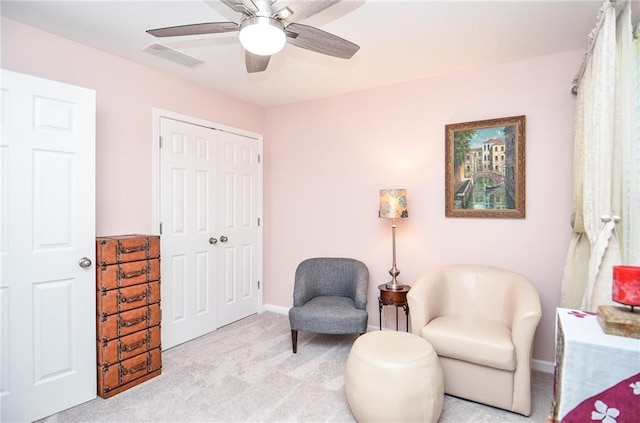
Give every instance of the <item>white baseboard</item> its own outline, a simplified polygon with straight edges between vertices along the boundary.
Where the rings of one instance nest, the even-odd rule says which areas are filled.
[[[263,304],[262,308],[262,312],[263,311],[273,312],[279,314],[288,315],[289,308],[278,306],[267,304]]]
[[[534,359],[532,361],[532,369],[538,371],[546,373],[554,373],[555,364],[552,362]],[[263,304],[262,311],[274,312],[274,313],[286,315],[288,314],[289,308],[267,304]],[[375,325],[369,325],[367,331],[375,331],[379,330],[379,326]]]

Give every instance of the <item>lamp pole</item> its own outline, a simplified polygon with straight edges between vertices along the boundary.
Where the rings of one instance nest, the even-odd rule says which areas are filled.
[[[387,289],[398,290],[402,289],[402,284],[398,283],[397,278],[400,272],[396,266],[396,228],[395,219],[392,219],[392,223],[391,227],[392,231],[392,267],[389,271],[389,273],[392,277],[392,279],[386,286]]]

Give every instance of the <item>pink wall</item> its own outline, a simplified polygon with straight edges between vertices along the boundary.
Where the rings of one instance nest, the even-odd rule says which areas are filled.
[[[554,310],[558,303],[563,264],[570,233],[571,171],[574,98],[570,93],[570,83],[579,66],[583,51],[575,51],[430,79],[364,91],[338,97],[267,110],[231,98],[2,17],[2,68],[91,88],[97,91],[97,235],[134,232],[151,232],[151,180],[152,106],[264,134],[265,166],[265,203],[264,304],[290,308],[294,268],[304,258],[314,256],[350,256],[364,260],[371,272],[369,299],[370,324],[377,325],[377,285],[387,281],[391,260],[390,222],[377,218],[377,195],[380,188],[407,187],[411,217],[398,223],[398,264],[401,282],[410,284],[424,271],[438,264],[468,262],[505,266],[527,275],[537,285],[543,301],[543,319],[538,330],[534,358],[552,362],[554,341]],[[492,219],[456,219],[444,217],[444,124],[521,114],[527,115],[527,218],[522,220]]]
[[[152,209],[151,171],[152,155],[152,108],[155,107],[262,134],[265,126],[265,109],[220,94],[216,92],[86,46],[41,31],[9,19],[2,18],[2,68],[93,89],[97,98],[96,185],[96,235],[111,235],[125,233],[155,233],[151,225]]]
[[[558,304],[563,265],[570,236],[572,133],[575,97],[570,93],[571,81],[579,66],[583,50],[504,64],[489,68],[379,88],[321,100],[268,110],[265,140],[265,303],[290,308],[294,270],[302,259],[313,256],[350,256],[366,262],[371,274],[368,309],[372,326],[378,324],[377,285],[389,281],[388,270],[391,266],[391,242],[390,221],[377,218],[377,197],[379,188],[408,188],[409,218],[399,222],[397,232],[397,261],[401,282],[411,284],[426,270],[441,264],[465,262],[503,266],[524,274],[538,286],[543,306],[543,318],[537,332],[534,358],[547,361],[554,360],[554,312]],[[444,217],[444,124],[526,114],[526,219],[477,219]],[[388,320],[388,324],[395,324],[395,315],[390,311]]]

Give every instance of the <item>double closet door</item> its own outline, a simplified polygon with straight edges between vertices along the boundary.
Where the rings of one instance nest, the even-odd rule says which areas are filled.
[[[159,194],[162,261],[161,303],[163,312],[162,336],[164,349],[183,343],[259,311],[261,299],[262,251],[262,166],[260,158],[262,153],[262,140],[251,136],[162,116],[159,120],[160,145],[159,154]]]

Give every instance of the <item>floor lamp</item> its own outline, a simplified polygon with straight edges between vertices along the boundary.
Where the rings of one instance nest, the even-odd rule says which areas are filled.
[[[388,273],[392,276],[392,280],[386,284],[386,288],[392,290],[401,290],[404,286],[397,281],[397,277],[400,273],[396,266],[396,243],[395,239],[396,227],[395,219],[400,218],[408,218],[406,195],[406,189],[381,189],[379,199],[379,218],[392,218],[392,250],[393,256],[392,267]]]

